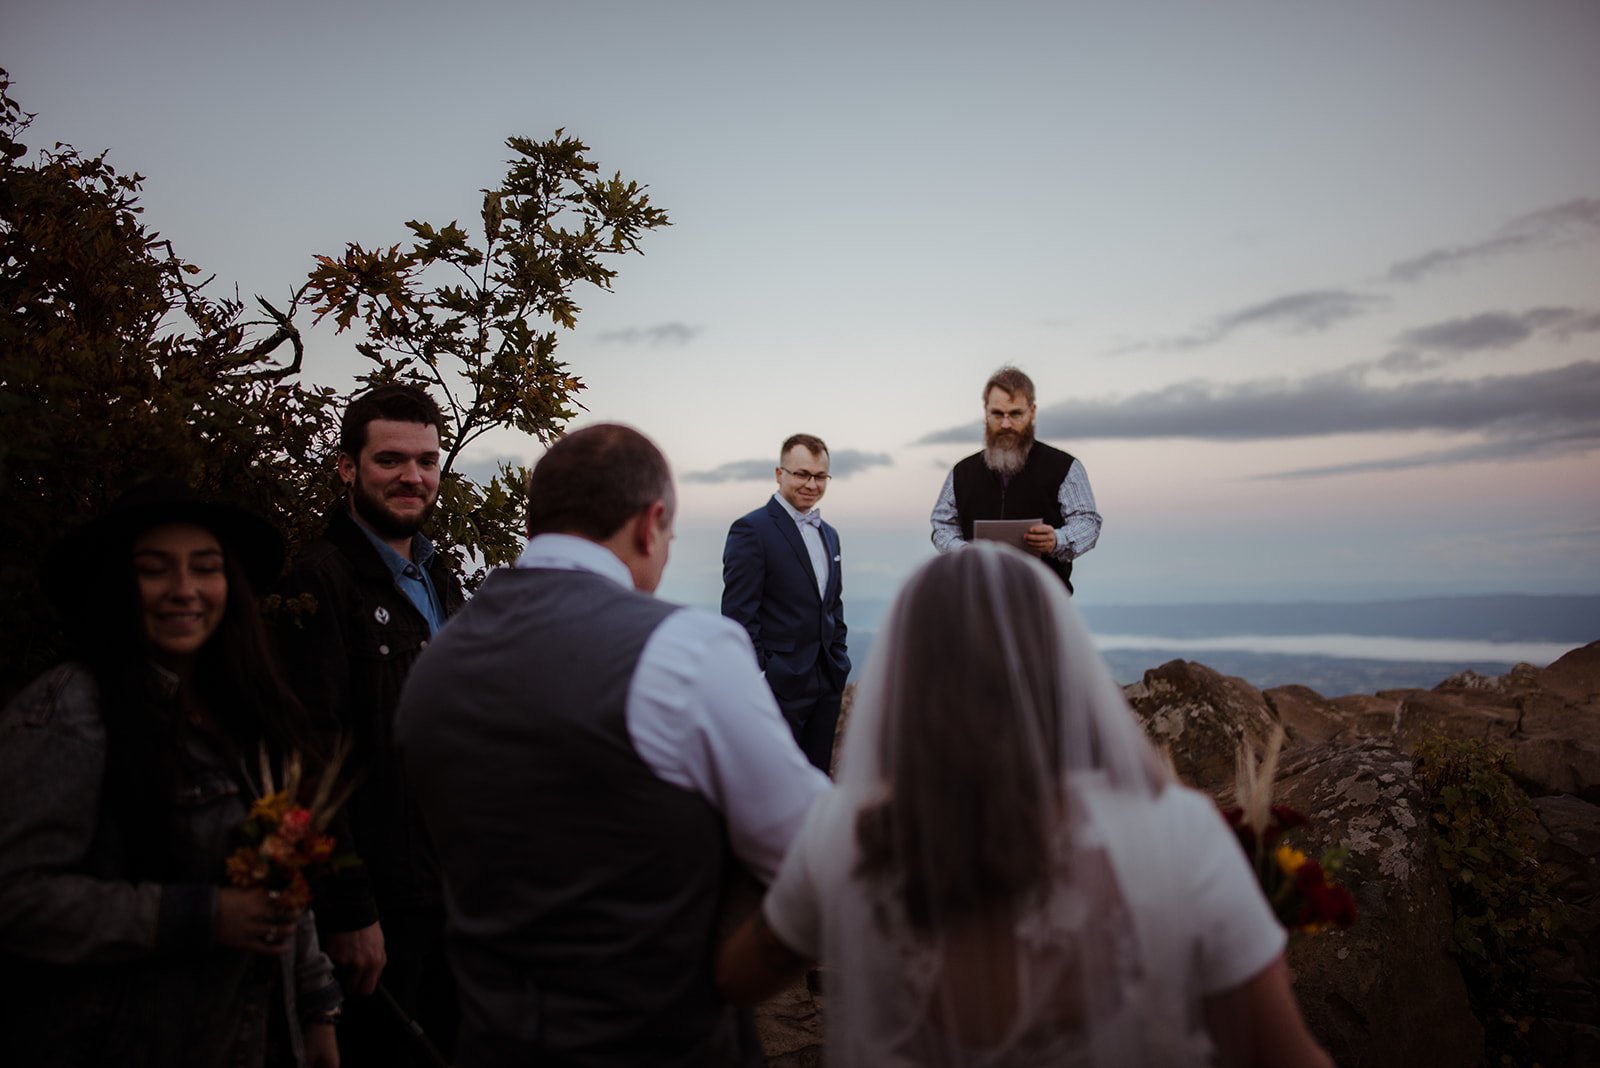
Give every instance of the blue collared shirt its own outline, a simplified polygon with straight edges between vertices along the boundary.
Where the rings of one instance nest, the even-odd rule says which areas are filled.
[[[433,543],[419,533],[413,535],[411,549],[412,559],[408,560],[398,553],[376,534],[358,520],[357,525],[373,544],[393,575],[396,586],[418,610],[427,622],[430,635],[437,633],[444,622],[444,611],[427,569],[435,553]]]

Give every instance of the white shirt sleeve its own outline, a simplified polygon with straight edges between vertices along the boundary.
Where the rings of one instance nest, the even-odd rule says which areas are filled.
[[[703,795],[726,819],[733,853],[762,881],[771,881],[814,800],[829,787],[827,777],[810,765],[795,741],[759,671],[748,634],[736,622],[701,610],[683,609],[668,617],[647,640],[630,685],[626,706],[627,727],[636,751],[660,779]]]
[[[1183,908],[1192,915],[1192,929],[1198,933],[1197,960],[1199,993],[1204,997],[1233,989],[1258,974],[1283,952],[1288,937],[1269,907],[1243,851],[1212,800],[1187,790],[1181,792],[1183,810],[1177,819],[1181,829],[1178,840],[1187,843],[1188,861],[1183,867],[1190,891]]]
[[[822,898],[824,885],[839,890],[836,882],[848,873],[839,871],[842,858],[854,855],[850,842],[838,838],[838,822],[834,817],[837,793],[830,793],[813,805],[802,829],[763,900],[762,913],[768,925],[781,942],[798,955],[814,961],[820,959],[822,947]]]

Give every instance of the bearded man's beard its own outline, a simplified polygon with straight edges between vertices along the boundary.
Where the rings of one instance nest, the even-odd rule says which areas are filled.
[[[994,430],[986,428],[985,433],[984,463],[991,470],[1005,478],[1009,478],[1019,473],[1025,464],[1035,438],[1034,428],[1031,420],[1025,429],[1018,431]]]
[[[351,500],[355,512],[375,533],[384,538],[401,538],[410,537],[420,531],[432,515],[437,504],[437,496],[415,517],[397,515],[389,509],[381,496],[375,495],[357,477],[351,488]]]

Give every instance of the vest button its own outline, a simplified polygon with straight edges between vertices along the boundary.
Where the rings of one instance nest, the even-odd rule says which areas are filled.
[[[390,651],[388,644],[381,644],[378,648],[379,654],[387,656]]]

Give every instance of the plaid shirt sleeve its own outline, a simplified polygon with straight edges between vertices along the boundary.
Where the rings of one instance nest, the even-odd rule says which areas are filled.
[[[1080,461],[1074,459],[1058,491],[1058,499],[1065,523],[1056,530],[1057,546],[1052,555],[1060,560],[1071,560],[1089,551],[1097,542],[1102,523],[1084,467]]]

